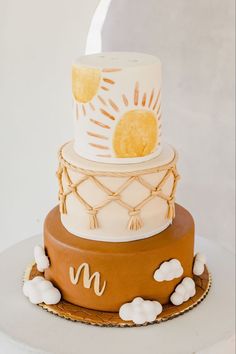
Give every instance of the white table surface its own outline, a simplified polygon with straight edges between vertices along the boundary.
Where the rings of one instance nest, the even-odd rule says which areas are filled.
[[[213,285],[206,299],[196,308],[182,316],[162,324],[136,328],[100,328],[71,322],[57,317],[32,304],[23,296],[21,288],[23,275],[25,267],[32,261],[34,245],[40,243],[40,236],[36,236],[19,243],[3,252],[0,256],[0,350],[0,354],[29,354],[39,353],[72,354],[77,353],[90,354],[94,353],[99,354],[191,354],[196,353],[219,354],[234,354],[233,336],[234,332],[234,255],[216,244],[203,238],[197,238],[196,249],[207,254],[209,268],[213,276]]]

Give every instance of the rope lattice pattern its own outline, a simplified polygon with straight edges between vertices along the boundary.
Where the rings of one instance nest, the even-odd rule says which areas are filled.
[[[59,185],[59,190],[60,212],[63,214],[67,214],[67,197],[71,194],[83,205],[89,216],[89,223],[90,229],[96,229],[100,227],[98,216],[99,211],[113,201],[127,210],[129,216],[128,227],[129,230],[137,230],[143,227],[143,221],[141,218],[141,209],[154,198],[160,198],[166,201],[168,206],[167,217],[171,221],[175,216],[175,195],[177,184],[179,177],[176,167],[177,154],[169,164],[156,168],[142,171],[118,173],[112,172],[96,172],[79,168],[69,163],[62,157],[62,149],[59,154],[59,166],[57,174]],[[88,203],[81,195],[79,191],[79,188],[81,184],[88,180],[107,195],[103,202],[94,206]],[[149,195],[137,205],[133,206],[122,200],[122,194],[134,181],[138,182],[149,191]],[[109,189],[105,184],[98,180],[98,176],[126,177],[125,181],[115,192]],[[153,186],[145,180],[142,176],[146,174],[162,172],[165,171],[164,175],[160,182],[155,186]],[[169,195],[165,194],[162,189],[171,175],[173,176],[173,184],[172,189]],[[70,170],[81,174],[82,176],[76,183],[72,181],[69,172]],[[63,176],[66,183],[66,190],[63,185]]]

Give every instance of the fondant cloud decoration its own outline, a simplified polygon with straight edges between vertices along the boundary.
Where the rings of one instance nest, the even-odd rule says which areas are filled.
[[[43,247],[39,245],[36,245],[34,249],[34,256],[38,271],[40,272],[44,272],[50,265],[49,258],[46,256],[45,251]]]
[[[206,262],[206,259],[205,255],[201,254],[202,253],[197,253],[195,257],[195,259],[193,269],[193,274],[197,275],[197,276],[201,275],[204,271],[205,266]]]
[[[123,304],[120,308],[119,313],[120,318],[123,320],[128,321],[132,321],[136,324],[143,324],[146,322],[153,322],[156,318],[162,311],[162,305],[158,302],[157,301],[145,300],[140,297],[136,297],[132,302]]]
[[[189,277],[185,277],[182,281],[175,289],[174,293],[171,295],[170,300],[172,303],[173,304],[177,306],[188,300],[196,294],[195,282]]]
[[[60,291],[56,288],[55,288],[51,282],[46,280],[42,277],[41,276],[37,276],[32,280],[26,281],[23,286],[23,292],[25,296],[29,298],[30,302],[34,304],[44,303],[48,305],[57,304],[59,301],[60,303],[61,295]]]
[[[166,281],[170,281],[181,276],[183,273],[183,269],[181,264],[179,260],[175,259],[171,259],[170,261],[163,262],[160,266],[155,272],[154,275],[154,279],[159,282]]]

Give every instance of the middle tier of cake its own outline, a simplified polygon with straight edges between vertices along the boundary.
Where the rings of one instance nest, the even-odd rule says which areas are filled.
[[[159,233],[168,227],[173,221],[175,214],[175,195],[177,183],[179,176],[176,169],[177,155],[176,151],[169,145],[164,146],[159,156],[143,163],[126,165],[108,164],[93,162],[80,157],[75,153],[72,142],[63,145],[59,153],[59,168],[58,172],[61,221],[65,228],[74,235],[88,239],[113,242],[123,242],[146,238]]]

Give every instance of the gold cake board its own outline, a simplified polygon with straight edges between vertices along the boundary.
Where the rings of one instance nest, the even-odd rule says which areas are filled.
[[[53,314],[71,321],[92,325],[106,327],[129,327],[142,326],[159,323],[169,320],[181,315],[197,306],[207,295],[211,286],[212,280],[211,275],[205,265],[204,273],[200,276],[193,276],[196,286],[196,295],[179,306],[175,306],[170,303],[163,306],[163,310],[161,314],[157,316],[156,320],[150,323],[146,323],[142,325],[137,325],[130,321],[123,321],[119,316],[119,312],[106,312],[89,309],[74,305],[62,299],[57,305],[47,305],[43,303],[39,304],[39,306]],[[24,280],[30,280],[37,276],[43,276],[37,269],[35,264],[31,264],[26,271]]]

